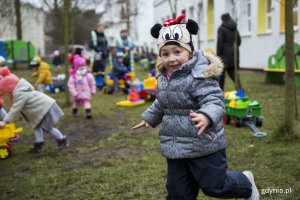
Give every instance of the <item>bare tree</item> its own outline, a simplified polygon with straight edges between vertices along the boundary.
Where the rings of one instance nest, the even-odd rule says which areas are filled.
[[[284,134],[289,135],[293,134],[294,132],[295,114],[295,94],[296,96],[295,87],[295,76],[294,71],[295,67],[294,58],[294,39],[293,16],[293,4],[292,0],[288,0],[286,1],[285,2],[285,41],[286,67],[285,65],[286,70],[285,74],[286,78],[285,89],[285,109],[284,130]]]
[[[95,13],[95,11],[92,7],[94,8],[100,0],[85,0],[87,1],[79,0],[69,0],[69,9],[68,13],[69,17],[69,22],[68,26],[69,30],[69,44],[86,44],[90,39],[90,30],[92,30],[98,22],[101,15]],[[64,44],[63,30],[64,26],[64,6],[62,0],[44,0],[44,4],[48,12],[45,29],[45,33],[53,39],[51,45],[52,46],[48,45],[48,51],[51,50],[51,51],[58,48]],[[91,10],[87,10],[87,8],[91,8]],[[80,7],[78,6],[80,3]]]
[[[67,87],[67,82],[69,79],[69,75],[68,58],[68,53],[69,35],[69,8],[70,4],[69,0],[64,0],[64,36],[64,53],[65,73],[66,77],[65,82],[65,88],[68,88]],[[68,106],[71,104],[70,101],[70,95],[68,90],[66,89],[65,92],[65,97],[66,97],[65,101],[65,105]]]
[[[138,6],[138,2],[139,1],[135,0],[135,2],[134,2],[131,0],[118,0],[118,4],[122,5],[121,6],[121,19],[125,19],[126,23],[126,27],[128,31],[129,35],[131,32],[131,18],[132,16],[136,16],[138,13],[138,9],[137,4]]]
[[[18,40],[22,40],[22,26],[21,15],[20,4],[20,0],[15,0],[14,3],[15,7],[16,21],[17,38]]]
[[[172,18],[175,19],[177,14],[177,4],[178,0],[168,0],[168,1],[172,15]]]
[[[22,39],[22,24],[20,6],[20,1],[18,0],[10,1],[12,0],[1,0],[0,3],[1,12],[0,13],[2,28],[1,26],[0,32],[5,31],[7,27],[14,25],[17,31],[17,39]]]

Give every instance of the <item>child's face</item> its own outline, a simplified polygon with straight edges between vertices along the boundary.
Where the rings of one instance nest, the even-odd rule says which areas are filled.
[[[81,71],[86,70],[88,68],[85,66],[81,66],[83,67],[80,67],[76,70]]]
[[[118,57],[117,60],[118,62],[122,63],[124,59],[122,58],[124,57]]]
[[[83,67],[79,67],[76,71],[77,74],[83,76],[85,76],[86,75],[88,71],[87,72],[87,67],[85,66],[81,66]]]
[[[174,72],[180,69],[182,65],[183,64],[187,63],[191,56],[190,52],[186,50],[186,49],[176,45],[166,45],[161,48],[161,59],[163,64],[166,68],[168,70],[172,72]]]

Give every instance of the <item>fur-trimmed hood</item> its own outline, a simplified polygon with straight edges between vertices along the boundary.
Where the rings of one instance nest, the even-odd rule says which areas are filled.
[[[222,74],[224,67],[224,66],[220,58],[208,52],[197,50],[199,51],[195,51],[193,58],[181,67],[180,71],[184,72],[191,73],[194,78],[205,78],[218,77]],[[163,74],[165,73],[165,68],[162,63],[159,67],[159,72]],[[158,76],[160,75],[159,73]]]
[[[220,59],[212,54],[208,52],[202,51],[196,51],[194,57],[192,60],[196,59],[195,60],[193,63],[195,63],[191,73],[192,73],[193,77],[198,78],[204,78],[219,77],[222,73],[224,66]]]

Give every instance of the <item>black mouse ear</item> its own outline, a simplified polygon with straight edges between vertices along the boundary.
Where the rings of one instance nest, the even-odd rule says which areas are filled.
[[[159,31],[161,30],[162,26],[163,25],[156,23],[158,24],[156,24],[151,28],[151,32],[150,30],[152,36],[157,39],[159,36]]]
[[[188,19],[188,23],[187,21],[186,26],[187,30],[191,33],[190,34],[196,35],[198,33],[199,27],[197,23],[198,22],[193,21],[195,20]]]

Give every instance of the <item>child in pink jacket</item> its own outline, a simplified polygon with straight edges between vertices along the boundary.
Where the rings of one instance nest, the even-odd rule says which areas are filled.
[[[95,80],[93,76],[86,65],[86,61],[81,57],[75,57],[73,63],[73,69],[72,69],[70,78],[68,82],[68,87],[70,92],[73,97],[73,108],[72,112],[73,116],[77,116],[78,106],[83,106],[85,110],[87,119],[91,119],[92,118],[91,111],[91,105],[90,101],[91,95],[95,94],[96,92],[96,87]]]

